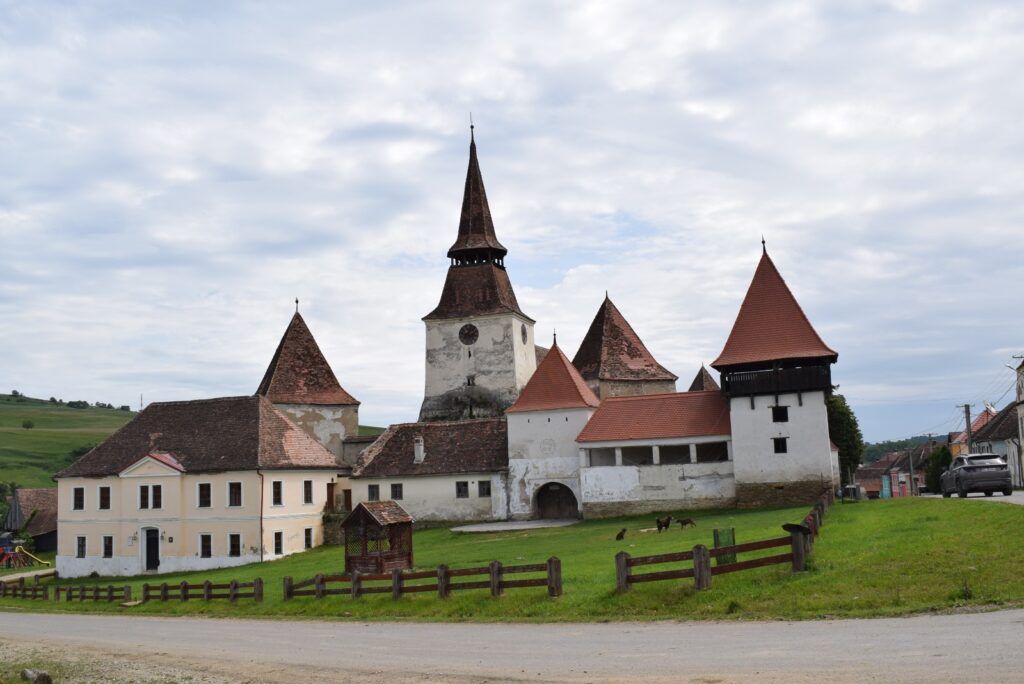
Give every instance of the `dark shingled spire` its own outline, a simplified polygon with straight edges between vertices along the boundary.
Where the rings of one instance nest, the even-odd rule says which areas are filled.
[[[256,394],[266,396],[272,403],[331,405],[354,405],[360,403],[341,387],[337,379],[300,314],[296,311],[282,338]]]
[[[457,239],[448,252],[448,257],[458,261],[471,263],[475,260],[500,261],[507,253],[507,249],[497,240],[479,165],[475,141],[471,132],[470,154]]]
[[[690,386],[688,391],[720,391],[719,386],[705,366],[702,365]]]
[[[606,295],[573,360],[573,364],[585,380],[618,380],[675,381],[677,377],[658,363],[621,313]]]

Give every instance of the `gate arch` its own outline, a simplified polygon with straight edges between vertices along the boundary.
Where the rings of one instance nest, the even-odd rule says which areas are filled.
[[[564,484],[556,482],[549,482],[538,489],[536,496],[536,513],[538,518],[545,519],[555,519],[576,518],[580,517],[578,501],[571,488]]]

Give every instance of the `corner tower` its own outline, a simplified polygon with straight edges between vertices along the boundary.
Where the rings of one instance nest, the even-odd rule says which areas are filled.
[[[447,253],[450,264],[439,305],[423,319],[426,326],[426,361],[425,394],[419,417],[420,421],[454,420],[499,416],[514,402],[536,368],[533,322],[519,307],[504,264],[507,249],[497,240],[480,170],[475,142],[471,129],[470,154],[457,239]]]

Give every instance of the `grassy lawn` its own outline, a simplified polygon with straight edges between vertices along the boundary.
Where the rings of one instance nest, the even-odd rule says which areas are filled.
[[[444,529],[418,530],[414,539],[417,566],[423,570],[445,563],[454,568],[481,565],[496,559],[508,564],[541,562],[552,554],[562,558],[565,596],[551,601],[543,589],[510,590],[497,601],[481,590],[458,592],[444,602],[428,592],[393,601],[386,595],[369,595],[356,602],[345,596],[281,600],[282,576],[291,575],[298,581],[319,573],[338,573],[342,566],[341,548],[325,547],[264,564],[202,573],[110,580],[117,584],[129,583],[139,593],[143,582],[224,581],[262,576],[267,586],[264,604],[215,602],[153,602],[129,609],[104,604],[37,602],[5,599],[0,606],[47,610],[103,611],[148,614],[184,614],[488,621],[552,621],[738,618],[769,619],[896,615],[977,605],[1019,605],[1024,603],[1024,573],[1019,572],[1024,545],[1019,532],[1024,524],[1024,507],[973,501],[929,499],[898,499],[832,507],[805,574],[793,575],[785,564],[715,577],[712,590],[696,593],[690,580],[640,584],[624,596],[614,594],[614,554],[622,548],[635,556],[688,549],[698,542],[711,546],[713,527],[735,527],[738,542],[781,536],[780,524],[801,519],[807,508],[758,511],[719,510],[693,513],[698,528],[659,534],[638,531],[652,525],[653,516],[590,521],[566,528],[463,536]],[[629,530],[623,543],[613,540],[621,526]],[[671,566],[644,568],[658,571]]]
[[[47,566],[38,564],[30,567],[7,568],[0,566],[0,579],[7,575],[33,571],[38,572],[48,571],[55,566]],[[44,561],[49,561],[52,565],[55,561],[55,552],[33,552],[33,555]]]

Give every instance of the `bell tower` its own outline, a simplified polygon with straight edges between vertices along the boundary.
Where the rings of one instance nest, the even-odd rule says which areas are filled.
[[[440,300],[436,308],[423,318],[426,328],[426,361],[425,394],[419,417],[419,421],[437,421],[500,416],[514,401],[536,368],[533,322],[519,307],[503,261],[508,251],[497,239],[484,187],[472,127],[469,160],[457,239],[447,253],[450,263]]]

